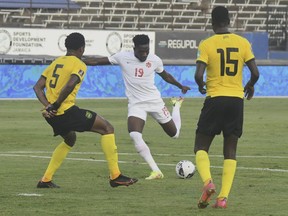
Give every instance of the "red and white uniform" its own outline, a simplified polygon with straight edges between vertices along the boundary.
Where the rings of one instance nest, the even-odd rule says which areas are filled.
[[[111,64],[118,64],[121,68],[125,86],[125,93],[128,99],[128,116],[135,116],[140,118],[146,121],[147,113],[150,113],[157,121],[161,123],[165,123],[171,120],[170,114],[166,107],[159,91],[155,85],[155,73],[161,73],[164,69],[162,60],[158,56],[154,54],[149,54],[145,62],[141,62],[138,58],[135,57],[133,51],[122,51],[108,57]]]

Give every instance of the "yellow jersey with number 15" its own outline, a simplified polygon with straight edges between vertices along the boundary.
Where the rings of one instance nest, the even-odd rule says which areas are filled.
[[[76,95],[81,85],[86,73],[87,67],[85,63],[81,60],[75,56],[63,56],[56,59],[46,68],[42,74],[42,76],[46,77],[46,96],[48,100],[51,104],[56,101],[61,91],[66,84],[69,80],[72,74],[78,75],[80,82],[76,85],[74,89],[63,102],[57,111],[57,115],[64,114],[64,111],[68,109],[75,104]]]
[[[244,96],[242,80],[243,74],[243,67],[246,62],[254,58],[255,58],[248,40],[236,34],[230,33],[223,34],[216,34],[202,41],[199,46],[198,51],[197,61],[203,62],[207,65],[206,70],[206,84],[207,96],[215,97],[216,96],[225,96],[238,97],[243,98]]]

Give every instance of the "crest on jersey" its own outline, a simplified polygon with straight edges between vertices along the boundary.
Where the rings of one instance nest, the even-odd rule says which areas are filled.
[[[147,62],[146,65],[147,68],[150,68],[152,64],[150,63],[152,62]]]
[[[91,119],[93,115],[92,114],[92,113],[88,111],[87,110],[85,115],[87,119]]]
[[[78,74],[82,77],[84,75],[84,71],[83,70],[79,70]]]

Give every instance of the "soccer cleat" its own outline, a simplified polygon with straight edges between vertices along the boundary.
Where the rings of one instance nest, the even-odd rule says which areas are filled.
[[[226,197],[222,198],[224,197],[220,198],[218,198],[216,199],[216,203],[211,207],[216,208],[224,208],[222,209],[227,208],[227,198]]]
[[[173,97],[170,99],[171,104],[174,106],[177,104],[179,105],[180,108],[184,100],[184,98],[180,97],[179,98]]]
[[[37,188],[59,188],[61,187],[55,184],[51,181],[47,182],[39,181],[37,185]]]
[[[120,174],[117,178],[112,180],[110,178],[110,186],[113,187],[124,186],[128,186],[133,184],[137,182],[138,180],[139,179],[127,177],[121,174]]]
[[[211,180],[208,184],[203,187],[203,191],[201,196],[198,202],[198,208],[202,209],[207,207],[209,204],[209,200],[210,202],[211,197],[216,191],[215,186]]]
[[[164,178],[164,176],[162,172],[160,171],[153,171],[149,174],[151,175],[145,178],[147,180],[162,179]]]

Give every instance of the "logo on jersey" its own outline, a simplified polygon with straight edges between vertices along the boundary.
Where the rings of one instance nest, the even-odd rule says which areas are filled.
[[[82,77],[84,75],[84,71],[83,70],[79,70],[78,74]]]
[[[147,68],[150,68],[152,66],[151,62],[147,62],[146,65]]]
[[[93,115],[92,114],[92,113],[88,111],[87,110],[85,115],[87,119],[91,119]]]

